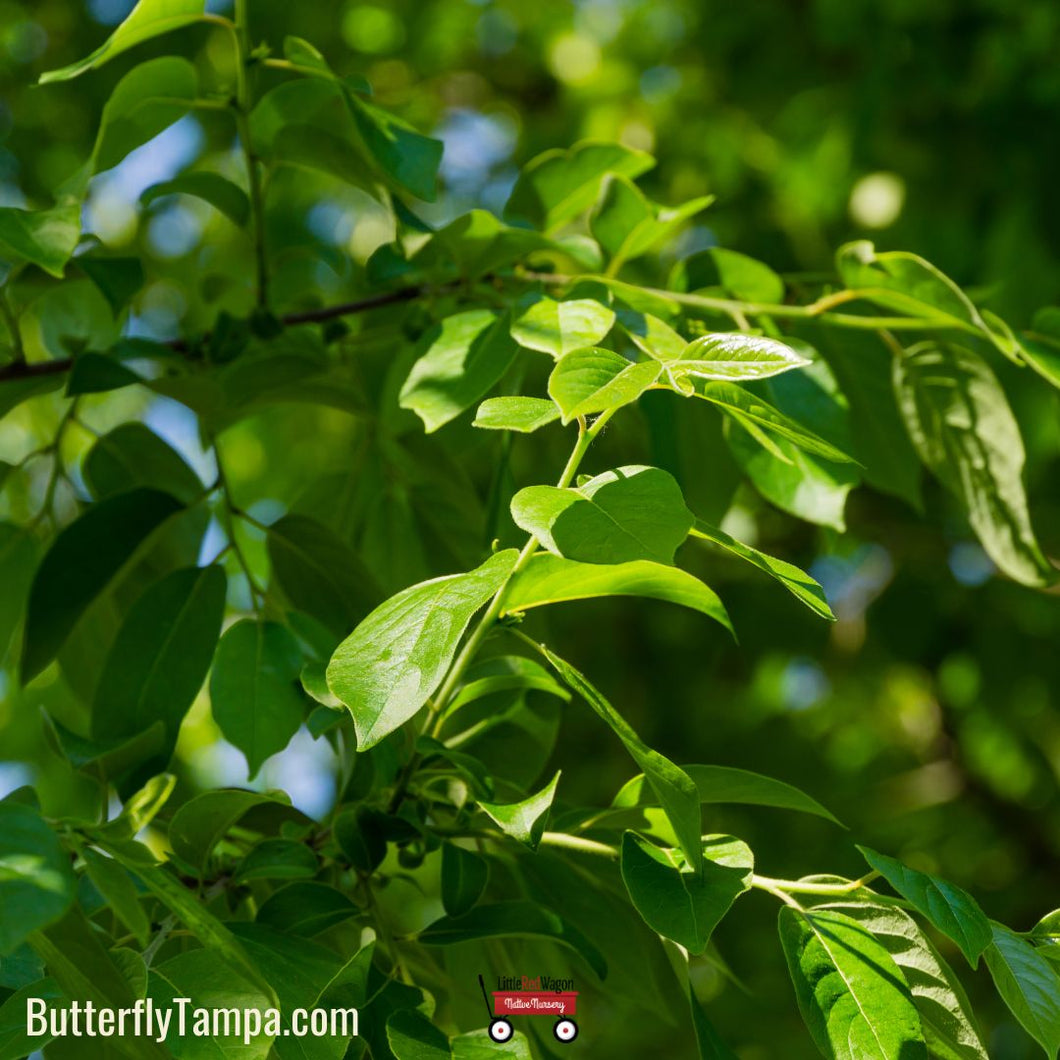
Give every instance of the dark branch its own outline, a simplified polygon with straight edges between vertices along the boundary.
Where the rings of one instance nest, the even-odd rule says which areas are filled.
[[[423,286],[413,286],[375,295],[359,300],[328,307],[288,314],[281,318],[282,325],[293,326],[325,322],[387,306],[415,300],[426,291]],[[0,369],[0,383],[16,380],[32,379],[65,373],[73,366],[73,358],[68,358],[30,364],[18,361]],[[190,347],[186,339],[175,339],[162,344],[178,352],[186,352]]]

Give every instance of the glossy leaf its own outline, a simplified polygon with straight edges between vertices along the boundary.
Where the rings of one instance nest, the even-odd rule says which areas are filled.
[[[359,909],[345,894],[333,887],[319,882],[298,881],[274,892],[258,911],[257,922],[300,936],[312,937],[357,915]]]
[[[984,549],[1006,574],[1025,585],[1042,586],[1055,582],[1056,574],[1039,547],[1031,524],[1022,479],[1025,455],[1020,431],[1001,386],[984,360],[967,348],[930,342],[912,347],[895,364],[895,382],[900,408],[910,436],[925,465],[959,499]]]
[[[876,905],[871,901],[831,904],[827,907],[863,925],[890,954],[901,971],[919,1013],[929,1054],[942,1060],[989,1060],[973,1018],[970,1005],[959,980],[909,914],[897,907]]]
[[[472,572],[435,579],[404,590],[373,611],[337,649],[328,668],[328,685],[352,713],[360,751],[371,747],[418,712],[441,683],[470,619],[508,579],[517,557],[513,549],[496,554]]]
[[[826,910],[803,913],[786,906],[780,911],[780,936],[802,1016],[820,1052],[831,1060],[926,1060],[928,1054],[920,1019],[908,986],[893,958],[863,925],[839,912]]]
[[[105,42],[88,56],[68,66],[41,74],[40,83],[69,80],[101,65],[130,48],[153,38],[201,20],[205,9],[205,0],[139,0],[136,6]]]
[[[596,345],[608,334],[615,320],[615,313],[610,307],[591,299],[576,299],[560,301],[544,296],[533,303],[512,321],[511,335],[521,346],[549,354],[558,359],[577,349]]]
[[[434,201],[437,193],[437,172],[442,154],[442,143],[419,133],[404,121],[346,92],[346,98],[358,131],[386,182],[398,189],[403,189],[424,200]]]
[[[991,942],[990,922],[973,897],[960,887],[932,875],[909,868],[897,860],[878,853],[866,847],[858,846],[860,851],[870,866],[881,874],[896,891],[910,902],[939,930],[951,938],[960,948],[971,965],[976,968],[979,957]]]
[[[512,519],[552,553],[583,562],[611,564],[642,560],[672,565],[675,550],[683,543],[694,521],[677,483],[668,473],[648,466],[623,467],[595,477],[578,488],[563,489],[547,486],[530,486],[518,492],[511,502]]]
[[[730,619],[720,599],[710,588],[692,575],[680,569],[643,560],[617,564],[582,563],[555,556],[538,554],[513,579],[504,599],[504,609],[507,614],[555,603],[609,596],[636,596],[665,600],[703,613],[732,631]]]
[[[30,211],[8,206],[0,207],[0,261],[27,262],[36,265],[54,277],[60,278],[80,239],[81,231],[81,213],[79,205],[61,205],[48,210]]]
[[[130,737],[161,720],[171,741],[175,741],[178,728],[207,675],[221,629],[227,580],[220,566],[177,570],[152,586],[137,601],[124,621],[105,663],[92,707],[92,731],[97,738]]]
[[[709,541],[757,567],[772,577],[814,612],[824,618],[834,620],[835,616],[830,607],[821,586],[809,575],[797,567],[783,560],[770,556],[736,540],[719,528],[697,519],[691,531],[692,536]]]
[[[877,253],[871,241],[858,241],[841,246],[836,257],[837,269],[847,287],[865,292],[865,297],[879,305],[912,316],[922,315],[939,318],[942,322],[955,321],[983,328],[978,312],[964,293],[936,267],[915,254],[899,251]]]
[[[423,344],[425,351],[413,367],[400,394],[400,405],[417,413],[430,433],[443,426],[477,401],[504,375],[518,352],[518,347],[511,335],[508,316],[497,318],[488,310],[470,310],[448,318],[430,332]]]
[[[250,202],[247,193],[235,183],[219,174],[207,171],[193,171],[184,173],[172,179],[151,185],[141,195],[141,205],[149,206],[160,199],[172,195],[188,195],[208,203],[231,220],[236,226],[244,227],[250,218]]]
[[[531,433],[555,421],[560,418],[560,411],[552,400],[527,397],[498,397],[485,400],[478,408],[473,426],[491,430],[507,430],[522,433]]]
[[[770,807],[812,814],[841,825],[840,821],[826,808],[817,801],[797,788],[775,778],[742,769],[712,765],[688,765],[682,768],[695,784],[701,802],[705,804],[740,804]],[[627,807],[652,804],[651,790],[645,787],[646,777],[642,775],[627,781],[611,804],[616,807]]]
[[[533,849],[537,849],[546,825],[561,774],[557,772],[550,782],[539,792],[520,802],[502,804],[479,801],[479,807],[508,835]]]
[[[623,328],[637,347],[647,356],[655,360],[665,363],[679,360],[689,347],[689,341],[664,321],[648,312],[642,312],[630,309],[621,309],[618,314],[618,318]]]
[[[620,739],[631,756],[647,777],[678,838],[682,850],[695,872],[700,871],[702,858],[700,805],[697,791],[690,777],[663,755],[645,745],[632,728],[602,695],[579,671],[542,645],[539,650],[573,691],[577,692]]]
[[[653,361],[634,363],[609,350],[596,348],[585,348],[566,355],[559,362],[549,378],[548,393],[560,408],[565,424],[576,418],[603,412],[611,412],[636,400],[660,378],[661,366]]]
[[[1055,1060],[1060,1049],[1060,977],[1054,967],[1031,944],[1009,929],[999,924],[992,924],[993,942],[985,951],[986,962],[999,993],[1013,1014],[1027,1031],[1042,1047],[1050,1060]]]
[[[634,905],[647,924],[659,934],[680,944],[692,954],[703,954],[715,928],[739,896],[750,888],[754,864],[753,855],[745,843],[730,836],[711,835],[703,838],[698,872],[674,851],[659,847],[633,832],[627,832],[623,838],[621,868],[623,880]]]
[[[143,286],[145,278],[143,265],[138,258],[126,257],[107,257],[79,256],[78,265],[96,285],[106,298],[115,314],[121,313]]]
[[[481,1030],[456,1036],[450,1041],[452,1060],[495,1060],[505,1057],[515,1060],[533,1060],[528,1038],[517,1030],[508,1041],[502,1044],[495,1043],[490,1039],[486,1030]]]
[[[33,932],[38,931],[62,917],[74,901],[76,885],[69,857],[52,830],[31,807],[5,800],[0,803],[0,955],[6,956],[18,948]]]
[[[655,163],[649,155],[618,144],[584,141],[567,150],[552,149],[539,155],[523,168],[503,213],[507,219],[527,223],[548,232],[556,230],[588,210],[594,203],[603,180],[609,174],[619,174],[633,178],[650,169]]]
[[[579,954],[600,979],[606,978],[607,969],[599,952],[584,936],[559,916],[535,902],[515,900],[479,905],[460,918],[444,917],[431,923],[418,934],[417,941],[424,946],[445,946],[473,940],[510,937],[547,938],[566,946]]]
[[[442,847],[441,882],[441,896],[445,912],[452,917],[461,917],[475,906],[484,892],[489,876],[489,863],[477,854],[453,843],[444,843]]]
[[[304,714],[304,703],[297,684],[302,665],[302,653],[292,634],[279,623],[247,620],[236,623],[226,631],[220,641],[210,679],[210,696],[214,717],[224,736],[246,755],[251,778],[256,775],[267,758],[283,749],[301,725]]]
[[[679,362],[668,364],[668,375],[677,382],[688,377],[716,380],[743,381],[768,378],[812,363],[783,342],[773,339],[736,333],[705,334],[693,341],[684,349]]]
[[[135,489],[98,502],[61,532],[44,558],[34,578],[28,603],[21,669],[25,682],[34,677],[52,660],[85,610],[122,568],[147,536],[180,510],[180,503],[170,495],[155,489]]]

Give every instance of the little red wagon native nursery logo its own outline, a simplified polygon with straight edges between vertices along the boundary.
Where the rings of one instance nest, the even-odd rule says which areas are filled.
[[[486,989],[484,978],[480,973],[478,980],[490,1019],[488,1033],[493,1042],[504,1043],[511,1039],[514,1032],[511,1017],[549,1017],[554,1020],[552,1031],[558,1041],[565,1044],[572,1042],[578,1037],[578,1025],[572,1017],[576,1014],[578,993],[571,978],[562,979],[543,975],[535,976],[497,976],[497,989],[492,991],[492,1003]]]

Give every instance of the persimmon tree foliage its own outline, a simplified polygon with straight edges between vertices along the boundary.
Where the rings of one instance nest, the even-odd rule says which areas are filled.
[[[678,561],[696,547],[756,568],[806,605],[807,623],[833,618],[822,588],[803,570],[741,542],[695,511],[719,445],[766,501],[808,523],[842,530],[846,497],[863,483],[916,504],[924,468],[949,491],[996,567],[1032,592],[1056,582],[1027,515],[1021,431],[992,366],[1005,361],[1060,387],[1060,322],[1045,310],[1028,333],[1013,331],[922,258],[858,242],[839,249],[833,278],[789,285],[768,266],[725,247],[696,252],[658,276],[658,253],[710,199],[669,207],[651,202],[635,183],[654,160],[620,144],[585,142],[547,152],[525,166],[500,217],[477,209],[437,229],[420,218],[416,201],[434,199],[442,146],[371,102],[369,85],[333,71],[313,44],[289,36],[280,56],[252,37],[243,0],[231,19],[206,13],[202,0],[142,0],[102,46],[43,82],[83,77],[121,53],[176,29],[208,21],[229,38],[233,83],[174,54],[133,66],[106,103],[92,157],[44,209],[0,208],[6,359],[0,367],[0,413],[38,398],[57,411],[51,442],[0,470],[12,491],[48,466],[34,515],[0,526],[0,645],[23,686],[59,688],[46,721],[53,748],[95,791],[96,816],[45,813],[28,787],[0,802],[0,942],[4,971],[0,1059],[34,1051],[21,1023],[27,996],[117,1006],[189,995],[199,1006],[360,1007],[360,1038],[158,1043],[114,1038],[107,1057],[420,1058],[553,1055],[554,1042],[531,1021],[504,1046],[486,1040],[474,974],[543,967],[601,998],[636,984],[687,1019],[689,1051],[731,1058],[693,989],[696,961],[718,960],[711,934],[739,898],[758,890],[779,904],[779,940],[809,1035],[824,1057],[889,1060],[986,1058],[981,1028],[944,953],[987,969],[1013,1015],[1050,1058],[1060,1050],[1060,912],[1021,932],[993,921],[967,891],[867,847],[862,878],[769,876],[770,852],[710,831],[709,805],[737,802],[839,822],[821,803],[780,779],[722,765],[675,763],[650,747],[547,632],[547,609],[594,597],[654,598],[733,631],[723,600]],[[140,259],[114,256],[80,224],[88,181],[192,111],[230,121],[240,168],[185,171],[144,193],[144,208],[168,195],[200,198],[244,231],[254,308],[167,342],[121,336],[147,277]],[[234,496],[223,453],[225,431],[278,402],[342,411],[365,425],[349,469],[311,483],[318,497],[342,491],[355,515],[348,535],[301,509],[267,520],[253,513],[258,498]],[[369,193],[386,211],[394,235],[367,262],[351,301],[329,305],[285,288],[266,222],[271,179],[290,168],[326,174]],[[205,684],[215,724],[256,772],[302,728],[334,747],[341,771],[338,802],[323,822],[305,817],[282,792],[210,790],[171,808],[171,760],[182,723]],[[567,713],[587,706],[629,754],[631,778],[607,806],[572,805],[547,767]],[[204,482],[179,452],[138,419],[97,433],[83,412],[131,388],[177,401],[194,415],[217,474]],[[646,421],[661,435],[719,427],[689,458],[609,466],[609,442],[642,440]],[[413,930],[396,930],[380,898],[400,887],[419,889],[427,914]],[[577,1048],[592,1050],[591,1015]],[[72,1055],[58,1040],[45,1055]]]

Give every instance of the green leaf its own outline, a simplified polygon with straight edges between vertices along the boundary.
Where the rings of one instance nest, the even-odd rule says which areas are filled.
[[[714,380],[747,381],[772,377],[812,363],[791,347],[774,339],[737,333],[713,333],[703,335],[691,342],[684,350],[679,361],[667,364],[667,373],[680,389],[681,380],[691,377]]]
[[[568,150],[549,150],[536,157],[524,167],[514,187],[504,211],[505,218],[511,221],[528,224],[548,232],[556,230],[588,210],[596,200],[600,186],[607,174],[621,174],[632,179],[653,167],[654,161],[649,155],[617,144],[583,141]]]
[[[523,347],[549,354],[558,359],[577,349],[594,346],[608,334],[615,320],[615,313],[610,307],[591,299],[557,301],[543,295],[512,322],[511,331],[513,338]]]
[[[10,646],[15,631],[22,618],[27,597],[37,564],[38,548],[34,535],[26,529],[9,523],[0,523],[0,583],[5,587],[0,596],[0,662],[4,659]]]
[[[30,1000],[43,1000],[50,1009],[60,1007],[66,1003],[65,995],[53,979],[48,978],[25,986],[10,995],[0,1006],[0,1060],[21,1060],[45,1046],[52,1040],[50,1034],[29,1036],[27,1024],[27,1005]]]
[[[201,20],[205,9],[205,0],[141,0],[134,9],[103,44],[84,59],[63,68],[43,73],[40,78],[41,84],[71,79],[101,65],[130,48],[148,40]]]
[[[745,843],[730,836],[714,835],[703,837],[699,863],[690,864],[675,851],[659,847],[633,832],[626,832],[623,838],[621,861],[622,877],[632,902],[646,923],[659,934],[680,944],[692,954],[703,954],[715,928],[739,896],[750,888],[754,864],[752,852]]]
[[[174,742],[182,721],[206,677],[220,633],[226,595],[226,577],[221,566],[176,570],[149,588],[130,609],[109,652],[92,706],[92,731],[95,738],[110,739],[133,736],[160,720],[165,725],[170,742]]]
[[[706,289],[718,289],[726,297],[753,303],[775,304],[783,301],[785,288],[783,280],[768,266],[748,256],[726,248],[714,247],[692,255],[676,264],[669,277],[669,288],[676,291],[689,292]]]
[[[328,685],[337,697],[351,709],[360,751],[370,748],[415,715],[434,693],[448,669],[463,633],[475,612],[487,602],[508,579],[517,557],[514,549],[497,553],[472,572],[435,579],[406,589],[375,609],[337,649],[328,668]]]
[[[143,382],[143,378],[121,363],[108,356],[89,352],[78,355],[67,378],[66,397],[88,394],[108,392]]]
[[[300,727],[304,713],[303,700],[297,684],[302,665],[301,650],[291,633],[279,623],[246,619],[230,627],[220,639],[210,681],[210,695],[214,717],[223,735],[247,756],[250,777],[256,775],[267,758],[283,749]]]
[[[287,803],[270,796],[244,790],[222,789],[203,793],[189,800],[178,809],[170,822],[169,837],[174,853],[201,875],[205,872],[212,850],[232,827],[253,811],[272,810],[283,819],[305,823],[307,819]]]
[[[189,195],[208,203],[240,227],[246,226],[250,217],[250,202],[247,193],[239,186],[219,174],[207,171],[185,172],[173,179],[151,185],[142,193],[140,201],[146,207],[164,197],[174,195]]]
[[[937,319],[944,324],[970,325],[987,332],[976,308],[956,284],[930,263],[914,254],[900,251],[877,253],[870,241],[855,241],[839,248],[836,258],[837,270],[848,288],[863,291],[870,301],[903,314]]]
[[[547,938],[564,945],[580,955],[601,980],[607,977],[607,969],[602,957],[594,945],[561,917],[536,902],[513,900],[477,906],[459,918],[444,917],[431,923],[418,934],[417,941],[424,946],[445,946],[473,940],[509,937],[536,938]]]
[[[458,918],[470,911],[482,896],[489,879],[489,863],[474,852],[447,841],[442,847],[441,880],[441,895],[444,909],[449,916]]]
[[[425,1015],[414,1009],[405,1009],[393,1013],[387,1021],[386,1030],[388,1043],[396,1060],[450,1060],[451,1056],[448,1039]]]
[[[0,803],[0,955],[7,956],[20,947],[31,934],[56,921],[66,913],[74,899],[76,884],[69,857],[52,830],[32,807],[5,800]]]
[[[612,175],[608,180],[601,197],[590,218],[590,229],[594,237],[609,255],[610,261],[607,275],[615,275],[625,262],[644,254],[671,235],[677,227],[713,203],[714,196],[699,197],[675,209],[663,209],[650,202],[636,186],[624,176]]]
[[[207,1033],[202,1034],[191,1019],[187,1021],[183,1037],[175,1020],[166,1044],[182,1060],[265,1060],[270,1055],[273,1039],[264,1033],[267,1011],[274,1006],[269,994],[217,961],[215,956],[201,949],[180,954],[152,967],[150,973],[149,995],[155,1006],[175,1009],[177,998],[190,998],[190,1015],[197,1009],[206,1009],[212,1013],[225,1010],[241,1014],[249,1010],[256,1010],[262,1015],[257,1034],[249,1034],[254,1025],[247,1023],[248,1033],[233,1020],[227,1034],[212,1032],[225,1029],[225,1023],[207,1024]]]
[[[345,96],[357,129],[387,183],[399,190],[405,190],[421,199],[433,202],[437,194],[437,172],[444,148],[441,141],[424,136],[399,118],[369,104],[347,92]]]
[[[650,313],[629,309],[621,309],[618,314],[618,318],[623,328],[637,347],[647,356],[655,360],[665,363],[681,359],[689,345],[688,341],[668,324]]]
[[[707,1016],[695,993],[690,982],[687,989],[693,1026],[696,1038],[700,1060],[737,1060],[736,1056],[720,1036]]]
[[[564,425],[576,418],[603,412],[610,412],[634,401],[657,381],[662,369],[658,363],[651,361],[634,363],[609,350],[598,348],[587,348],[572,352],[559,361],[549,378],[548,392],[562,411]]]
[[[740,804],[770,807],[812,814],[826,819],[842,826],[842,822],[820,803],[794,786],[768,776],[737,768],[710,765],[688,765],[682,768],[695,784],[701,802],[705,804]],[[624,785],[612,802],[614,807],[630,807],[651,804],[651,792],[645,789],[645,777],[641,775],[633,778]]]
[[[893,957],[910,989],[913,1001],[919,1013],[929,1055],[940,1060],[990,1060],[973,1019],[970,1006],[960,982],[912,917],[902,909],[875,905],[870,900],[838,904],[831,903],[826,907],[862,924]]]
[[[150,934],[150,922],[140,902],[138,893],[129,874],[119,862],[89,848],[83,851],[86,870],[93,883],[117,918],[136,938],[142,948],[147,946]]]
[[[459,415],[495,385],[508,369],[518,352],[518,346],[511,336],[508,315],[497,318],[491,311],[479,309],[450,316],[428,334],[421,345],[425,351],[415,363],[400,393],[400,406],[413,410],[423,421],[429,434]]]
[[[497,1060],[506,1056],[513,1060],[534,1060],[527,1037],[517,1030],[508,1041],[502,1044],[494,1043],[489,1037],[485,1029],[460,1035],[451,1039],[452,1060]]]
[[[154,489],[135,489],[96,503],[74,522],[62,530],[45,556],[33,580],[28,603],[21,669],[24,682],[32,679],[51,662],[86,609],[128,562],[130,557],[148,535],[181,509],[179,502],[170,495]]]
[[[266,900],[258,911],[257,922],[283,931],[310,938],[359,914],[359,909],[345,894],[333,887],[322,883],[306,881],[299,881],[288,885],[275,892]]]
[[[1048,1057],[1055,1060],[1060,1049],[1060,979],[1053,967],[1031,944],[1006,927],[996,923],[992,925],[993,942],[985,951],[986,963],[1003,1000],[1025,1029],[1043,1048]]]
[[[775,435],[810,453],[836,463],[854,463],[853,458],[800,424],[763,399],[735,384],[723,382],[695,383],[695,394],[717,406],[762,444],[762,433]]]
[[[241,883],[259,879],[284,880],[311,878],[316,875],[319,867],[316,857],[310,848],[302,842],[284,839],[265,839],[249,851],[237,868],[233,880]]]
[[[186,504],[190,504],[203,494],[204,488],[199,478],[186,462],[171,446],[143,424],[134,422],[120,425],[98,439],[85,458],[82,471],[86,483],[96,500],[139,487],[152,487],[171,495]]]
[[[802,1016],[820,1052],[830,1060],[926,1060],[928,1055],[920,1019],[909,989],[893,958],[865,927],[843,913],[825,910],[805,913],[785,906],[780,912],[780,936]]]
[[[775,405],[775,410],[806,435],[813,427],[813,437],[831,449],[832,456],[821,451],[820,445],[800,441],[781,430],[763,430],[767,422],[736,418],[751,437],[736,429],[728,432],[730,450],[760,493],[777,506],[808,521],[843,529],[846,497],[861,478],[850,457],[841,456],[846,463],[835,461],[835,454],[846,454],[850,447],[849,409],[826,363],[817,359],[806,370],[756,384]]]
[[[480,800],[479,807],[508,835],[536,850],[540,842],[553,802],[561,773],[557,771],[551,781],[539,792],[522,801],[506,804],[491,803]]]
[[[99,834],[107,840],[118,842],[131,839],[151,823],[167,802],[177,783],[177,778],[172,774],[161,774],[152,778],[138,791],[126,799],[118,816],[110,820],[98,830]]]
[[[670,822],[686,858],[696,871],[700,871],[702,858],[700,802],[696,788],[690,777],[663,755],[645,745],[632,728],[597,689],[577,670],[543,645],[536,646],[573,691],[577,692],[621,740],[633,759],[645,774]]]
[[[675,551],[685,540],[695,519],[686,507],[679,485],[667,472],[652,467],[628,466],[598,475],[577,489],[535,485],[520,490],[511,501],[511,513],[516,524],[534,536],[549,551],[573,560],[608,564],[643,560],[672,565]]]
[[[146,143],[188,113],[198,94],[198,76],[195,68],[188,60],[173,56],[164,56],[141,64],[130,71],[119,81],[104,106],[99,129],[90,165],[94,174],[113,168],[131,152]]]
[[[375,579],[362,560],[332,529],[307,516],[289,513],[269,526],[266,541],[268,555],[274,575],[288,600],[297,608],[318,619],[337,635],[344,635],[375,606],[381,594]]]
[[[606,596],[635,596],[665,600],[700,612],[720,623],[732,632],[731,622],[723,604],[713,591],[692,575],[680,569],[643,560],[617,564],[582,563],[550,555],[536,555],[513,579],[504,597],[504,613],[519,612],[554,603]]]
[[[1009,577],[1028,586],[1046,586],[1056,581],[1056,573],[1040,549],[1031,524],[1022,479],[1025,456],[1020,430],[1000,385],[987,363],[977,354],[963,347],[926,342],[907,350],[895,365],[895,383],[900,409],[910,436],[925,465],[960,501],[977,536],[990,557]]]
[[[528,397],[499,397],[488,399],[482,402],[477,411],[473,426],[493,430],[507,430],[522,433],[531,433],[559,419],[560,411],[552,400]]]
[[[690,533],[694,537],[709,541],[757,567],[775,579],[815,613],[829,620],[835,620],[835,616],[830,607],[821,586],[809,575],[796,566],[761,552],[733,538],[722,530],[701,520],[697,520]]]
[[[77,263],[104,295],[115,314],[120,313],[144,285],[145,274],[142,262],[138,258],[124,257],[98,257],[80,256]]]
[[[27,262],[36,265],[54,277],[62,278],[65,267],[77,246],[81,236],[81,210],[78,204],[57,206],[47,210],[29,211],[13,207],[0,207],[0,261]]]
[[[82,1003],[91,1002],[98,1008],[118,1009],[133,1007],[136,997],[125,974],[79,907],[75,906],[58,922],[34,935],[32,945],[67,998],[76,999]],[[171,1060],[172,1053],[148,1037],[116,1036],[109,1041],[116,1052],[130,1060]]]
[[[897,860],[878,853],[864,846],[858,846],[859,850],[869,865],[883,876],[896,891],[914,905],[934,926],[957,944],[973,968],[977,966],[979,957],[991,942],[991,929],[989,921],[973,897],[960,887],[931,875],[907,867]]]

